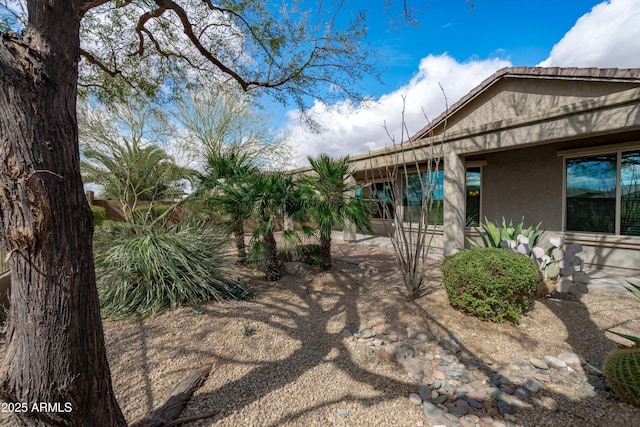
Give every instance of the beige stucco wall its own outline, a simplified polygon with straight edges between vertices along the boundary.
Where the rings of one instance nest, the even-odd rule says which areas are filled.
[[[578,242],[585,248],[581,256],[591,266],[605,266],[635,269],[640,269],[640,236],[620,236],[591,233],[563,232],[563,208],[564,166],[563,157],[557,155],[558,151],[596,146],[606,146],[608,142],[619,142],[618,137],[610,140],[590,141],[569,141],[561,143],[484,154],[470,157],[476,161],[483,159],[487,163],[483,166],[482,179],[481,214],[493,221],[499,220],[503,217],[516,223],[524,216],[526,226],[542,221],[542,229],[546,230],[543,248],[549,247],[548,239],[553,236],[564,236],[568,242]]]
[[[523,216],[527,224],[542,222],[545,228],[558,230],[562,228],[562,197],[563,163],[562,158],[557,156],[557,148],[547,145],[487,154],[483,156],[487,164],[482,167],[481,208],[481,215],[493,221],[500,220],[503,216],[508,221],[519,222]]]
[[[447,122],[447,132],[456,133],[461,130],[474,128],[500,120],[533,115],[555,108],[573,104],[582,100],[599,97],[634,88],[637,84],[627,83],[593,82],[558,80],[516,79],[506,78],[489,87],[458,111]]]

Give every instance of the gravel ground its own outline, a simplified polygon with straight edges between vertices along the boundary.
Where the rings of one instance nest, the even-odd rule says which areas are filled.
[[[453,334],[460,339],[463,355],[480,355],[482,343],[489,342],[498,350],[492,356],[497,365],[510,363],[513,355],[525,359],[569,351],[578,353],[592,360],[602,359],[621,339],[603,332],[608,328],[640,335],[640,302],[623,293],[589,292],[579,301],[544,299],[537,301],[520,325],[487,323],[450,309],[436,269],[424,295],[414,303],[406,301],[398,272],[372,274],[349,264],[335,263],[333,271],[302,276],[289,275],[275,283],[263,281],[259,272],[238,268],[238,273],[255,294],[251,300],[208,304],[194,308],[187,307],[144,321],[105,322],[105,333],[115,391],[127,420],[135,421],[163,402],[173,387],[193,369],[208,361],[215,361],[210,377],[192,399],[183,416],[190,416],[220,411],[218,415],[188,424],[194,426],[429,426],[421,407],[409,402],[408,395],[416,392],[416,385],[397,364],[373,363],[356,350],[341,334],[347,324],[356,328],[392,325],[441,336]],[[619,402],[605,391],[587,399],[561,399],[547,392],[532,400],[533,409],[516,411],[512,426],[588,426],[617,425],[640,426],[640,409]],[[6,414],[0,414],[0,426],[16,425]],[[244,326],[254,329],[254,334],[244,335]]]

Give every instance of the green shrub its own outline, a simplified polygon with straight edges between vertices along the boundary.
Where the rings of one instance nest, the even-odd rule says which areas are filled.
[[[102,225],[103,223],[107,218],[107,212],[105,207],[99,206],[91,205],[93,206],[90,206],[92,214],[92,222],[95,228],[96,227]]]
[[[530,257],[519,253],[495,248],[479,248],[460,252],[445,259],[441,267],[443,279],[449,300],[452,306],[483,319],[498,322],[506,319],[518,323],[522,313],[528,310],[531,296],[537,287],[538,277],[538,271]]]
[[[246,297],[247,292],[238,282],[230,278],[224,269],[228,262],[224,255],[229,241],[206,224],[183,224],[168,228],[158,225],[152,228],[146,225],[123,223],[110,223],[96,234],[94,246],[97,282],[103,317],[119,318],[139,315],[146,316],[184,305],[197,304],[204,301]]]

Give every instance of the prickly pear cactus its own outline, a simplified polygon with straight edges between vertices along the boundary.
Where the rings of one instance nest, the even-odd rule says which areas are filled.
[[[636,347],[630,348],[619,348],[609,353],[605,360],[603,367],[603,372],[607,383],[617,396],[621,400],[635,405],[640,406],[640,347]]]

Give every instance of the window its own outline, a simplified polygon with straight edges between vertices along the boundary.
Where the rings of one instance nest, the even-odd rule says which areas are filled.
[[[615,233],[616,174],[617,154],[567,159],[566,166],[566,231],[580,231],[610,233]]]
[[[640,235],[640,151],[630,151],[566,159],[566,230],[628,235]]]
[[[377,183],[374,183],[371,187],[372,198],[376,201],[376,208],[373,213],[372,218],[389,218],[393,219],[395,216],[395,210],[393,204],[393,185],[389,182],[381,182]]]
[[[640,236],[640,150],[630,152],[622,153],[621,160],[621,219],[620,234]]]
[[[481,167],[469,167],[466,171],[466,227],[478,227],[480,224],[480,200],[481,178]]]
[[[443,169],[433,171],[421,173],[410,174],[403,178],[403,184],[405,188],[403,200],[404,212],[403,220],[406,222],[416,222],[420,219],[420,215],[422,207],[423,193],[431,197],[429,213],[427,219],[428,224],[443,225],[444,174]],[[423,183],[420,182],[421,176]]]

